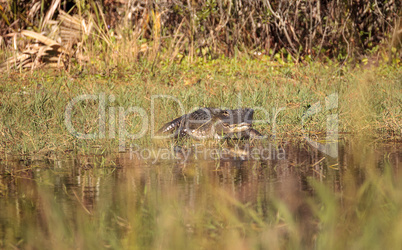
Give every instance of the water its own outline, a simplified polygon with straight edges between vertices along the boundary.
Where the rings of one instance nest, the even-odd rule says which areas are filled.
[[[402,177],[400,172],[402,153],[399,144],[378,144],[360,143],[350,141],[340,143],[338,159],[327,157],[306,144],[283,145],[284,158],[248,159],[243,155],[233,154],[219,160],[191,156],[186,162],[182,159],[141,159],[129,152],[107,157],[97,156],[77,156],[73,158],[38,160],[8,158],[0,161],[0,247],[5,248],[122,248],[140,247],[177,248],[197,245],[204,249],[213,246],[228,248],[228,242],[241,236],[243,244],[255,243],[264,246],[263,234],[272,240],[279,239],[279,246],[292,246],[293,241],[310,247],[316,246],[324,219],[318,217],[315,205],[322,205],[326,201],[318,201],[320,189],[313,183],[320,183],[329,190],[329,196],[334,197],[339,214],[347,214],[353,196],[360,197],[358,193],[366,183],[380,181],[384,172],[389,171],[394,181],[400,182]]]

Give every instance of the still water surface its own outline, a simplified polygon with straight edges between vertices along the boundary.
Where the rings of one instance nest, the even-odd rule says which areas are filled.
[[[285,157],[258,160],[235,156],[222,159],[202,159],[192,156],[186,162],[182,159],[156,159],[140,160],[137,155],[127,152],[112,157],[90,156],[80,156],[34,161],[27,159],[3,159],[0,163],[0,248],[84,248],[104,247],[117,248],[134,246],[144,247],[174,248],[182,239],[176,239],[184,236],[218,242],[227,238],[225,232],[236,228],[243,239],[247,239],[250,230],[259,233],[263,223],[275,225],[274,230],[279,230],[291,222],[278,218],[278,204],[282,204],[295,220],[299,231],[299,239],[302,244],[313,245],[319,230],[318,221],[309,204],[316,196],[315,186],[310,184],[315,181],[324,184],[336,198],[341,208],[347,209],[343,203],[349,194],[348,188],[358,189],[366,181],[368,168],[373,169],[380,175],[389,168],[395,180],[402,181],[400,171],[402,156],[400,144],[355,143],[351,141],[341,143],[339,147],[339,157],[335,159],[327,157],[306,144],[288,144],[283,147]],[[206,247],[210,246],[207,241],[185,241],[184,246],[195,244]],[[286,240],[290,238],[289,232],[283,234],[276,232],[276,236]],[[168,230],[176,231],[177,236]],[[224,244],[218,246],[229,247]]]

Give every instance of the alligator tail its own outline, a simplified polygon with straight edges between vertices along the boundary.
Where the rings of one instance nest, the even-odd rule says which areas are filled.
[[[172,121],[167,123],[164,125],[163,125],[161,129],[159,129],[157,133],[160,134],[166,133],[170,133],[180,127],[180,126],[183,121],[185,116],[180,116],[182,117],[177,118]]]

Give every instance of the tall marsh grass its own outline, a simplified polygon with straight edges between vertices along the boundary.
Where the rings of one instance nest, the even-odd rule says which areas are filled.
[[[117,67],[130,67],[130,64],[147,61],[152,71],[165,65],[179,64],[186,60],[189,64],[196,63],[199,59],[211,60],[223,57],[235,57],[240,54],[259,58],[262,54],[269,58],[294,63],[331,59],[344,63],[365,63],[376,64],[385,62],[397,64],[401,62],[400,1],[390,1],[385,3],[359,2],[354,1],[309,3],[303,1],[295,3],[281,0],[269,1],[200,1],[196,2],[186,1],[113,1],[99,2],[91,0],[87,1],[43,1],[20,2],[8,1],[1,7],[0,46],[4,48],[0,54],[0,70],[5,71],[15,68],[19,70],[28,69],[34,70],[46,66],[60,68],[70,71],[72,67],[90,67],[95,64],[99,70],[110,71]]]

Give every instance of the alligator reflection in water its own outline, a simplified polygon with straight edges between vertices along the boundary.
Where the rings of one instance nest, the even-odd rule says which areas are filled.
[[[167,160],[181,160],[186,161],[191,160],[204,160],[208,161],[212,160],[229,159],[234,161],[239,160],[282,160],[286,159],[286,151],[284,147],[286,145],[278,145],[270,142],[258,143],[238,143],[230,146],[225,143],[226,146],[218,145],[213,141],[209,143],[205,142],[201,143],[195,142],[185,147],[172,144],[166,147],[146,148],[142,148],[137,145],[131,145],[127,152],[131,159],[135,158],[143,160],[150,160],[154,163]]]
[[[308,199],[316,195],[308,179],[317,179],[342,197],[344,186],[359,186],[365,181],[365,171],[361,166],[361,155],[356,155],[353,144],[344,144],[339,147],[340,151],[338,160],[328,158],[306,145],[288,145],[283,149],[287,152],[285,159],[258,160],[246,160],[229,158],[220,160],[182,161],[173,159],[161,161],[152,164],[153,160],[143,160],[131,157],[129,153],[121,154],[115,159],[111,167],[103,167],[104,159],[93,157],[78,157],[74,160],[34,161],[2,161],[0,171],[0,206],[2,210],[0,214],[0,246],[7,244],[28,248],[33,246],[43,248],[50,245],[40,245],[36,239],[42,239],[43,244],[50,243],[49,234],[80,235],[84,224],[99,220],[105,220],[100,224],[108,229],[108,233],[121,240],[133,230],[151,241],[152,237],[145,237],[147,230],[140,231],[145,227],[150,231],[153,223],[146,221],[156,217],[152,212],[171,203],[172,199],[183,211],[196,211],[215,206],[220,199],[225,203],[222,193],[249,207],[261,211],[261,216],[268,217],[275,209],[271,207],[273,200],[280,200],[295,217],[299,224],[305,244],[310,245],[317,229],[315,219],[308,204]],[[370,148],[370,160],[381,172],[385,160],[398,170],[401,159],[400,149],[396,146]],[[138,223],[138,214],[150,217],[143,223]],[[395,178],[402,178],[401,173],[395,171]],[[59,225],[69,225],[66,230]],[[85,219],[90,214],[91,220]]]

